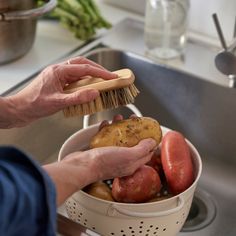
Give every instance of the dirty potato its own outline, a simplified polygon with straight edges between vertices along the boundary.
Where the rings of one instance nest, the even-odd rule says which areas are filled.
[[[109,146],[114,146],[131,147],[136,145],[142,140],[148,138],[152,138],[157,141],[157,146],[161,141],[162,137],[162,133],[161,128],[158,122],[152,118],[146,117],[135,117],[125,120],[117,121],[102,128],[92,139],[90,143],[90,148],[93,148]]]
[[[143,165],[138,169],[131,175],[118,178],[115,178],[112,185],[112,195],[114,199],[118,202],[131,203],[138,203],[145,202],[151,199],[155,196],[160,192],[162,186],[161,181],[157,172],[152,167],[145,165]]]
[[[96,182],[88,186],[84,189],[85,192],[95,197],[105,200],[110,201],[114,201],[113,196],[112,198],[111,190],[104,182],[100,181],[98,182]]]

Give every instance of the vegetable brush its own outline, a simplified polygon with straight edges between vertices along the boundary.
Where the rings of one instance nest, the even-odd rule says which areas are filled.
[[[126,105],[134,102],[134,98],[138,95],[139,91],[134,84],[135,77],[133,73],[130,69],[122,69],[113,72],[119,76],[115,79],[109,80],[105,80],[101,78],[87,77],[82,80],[72,83],[65,87],[64,92],[67,93],[71,93],[77,91],[81,89],[91,88],[99,90],[100,94],[96,99],[88,103],[76,105],[68,107],[63,110],[65,117],[69,117],[79,115],[79,116],[91,114],[104,110],[109,109],[116,108],[120,106]]]

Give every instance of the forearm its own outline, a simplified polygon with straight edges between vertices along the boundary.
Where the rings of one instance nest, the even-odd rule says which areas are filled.
[[[21,101],[16,101],[18,100],[14,99],[14,96],[10,96],[12,97],[0,97],[0,128],[4,128],[2,129],[8,128],[19,127],[24,126],[30,122],[26,117],[26,113],[27,113],[25,109],[25,104],[21,103]]]
[[[14,124],[16,124],[18,119],[15,113],[16,113],[15,110],[14,105],[6,98],[0,97],[0,128],[9,128],[14,127]]]
[[[58,206],[62,204],[67,198],[77,191],[78,191],[84,187],[96,181],[97,180],[95,176],[89,166],[84,166],[82,163],[78,165],[73,165],[72,163],[62,162],[57,162],[59,163],[54,163],[43,166],[44,170],[46,171],[53,181],[55,185],[57,193],[57,204]]]

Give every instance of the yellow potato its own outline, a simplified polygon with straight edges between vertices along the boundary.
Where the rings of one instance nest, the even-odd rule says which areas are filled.
[[[90,148],[93,148],[109,146],[116,146],[131,147],[136,145],[142,140],[148,138],[152,138],[157,141],[157,146],[161,142],[162,136],[162,132],[159,123],[155,120],[151,118],[147,117],[137,117],[115,122],[104,127],[93,137],[90,143]]]
[[[100,181],[98,182],[96,182],[90,185],[84,189],[85,192],[93,196],[101,199],[110,201],[114,201],[113,196],[112,198],[111,190],[104,182]]]

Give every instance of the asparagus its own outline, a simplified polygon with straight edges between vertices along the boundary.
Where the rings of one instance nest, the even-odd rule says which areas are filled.
[[[97,6],[93,0],[58,0],[57,7],[51,12],[50,16],[59,20],[61,24],[69,30],[79,39],[84,40],[88,40],[96,34],[96,30],[100,28],[110,28],[111,24],[104,19],[99,10]],[[41,0],[37,2],[42,2]]]
[[[94,2],[93,0],[86,0],[88,1],[90,6],[93,10],[94,12],[100,20],[99,23],[101,23],[101,29],[102,27],[109,28],[111,27],[111,24],[103,18],[100,12],[100,11],[97,6]]]

